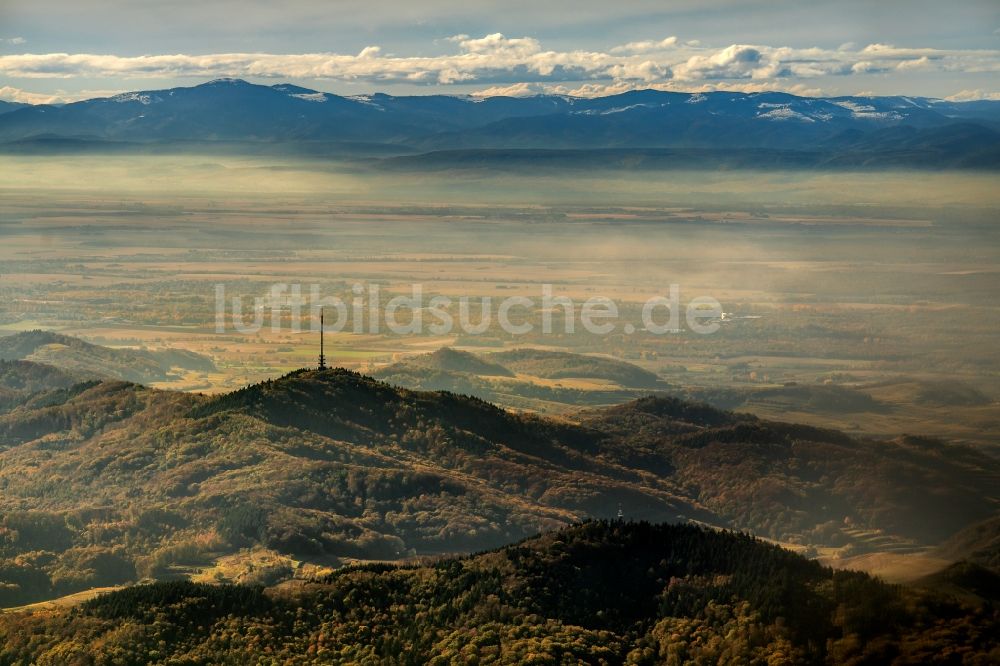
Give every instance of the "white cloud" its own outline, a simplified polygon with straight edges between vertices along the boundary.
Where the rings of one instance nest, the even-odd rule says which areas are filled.
[[[2,86],[0,89],[0,100],[12,102],[16,102],[32,104],[48,104],[62,102],[66,100],[60,95],[51,95],[34,93],[10,86]]]
[[[989,92],[978,89],[972,90],[963,90],[955,94],[944,98],[950,101],[956,101],[960,102],[965,101],[992,100],[1000,100],[1000,92]]]
[[[553,94],[577,97],[600,97],[628,92],[640,89],[649,89],[672,92],[700,93],[705,92],[725,91],[751,93],[775,91],[786,92],[802,96],[820,96],[828,93],[822,89],[798,83],[740,82],[741,83],[709,82],[692,85],[685,82],[672,81],[648,85],[638,84],[634,82],[586,83],[576,86],[570,86],[559,84],[520,83],[509,86],[496,86],[472,93],[472,97],[511,96],[526,96],[538,94]]]
[[[508,38],[500,33],[494,33],[479,39],[473,39],[466,35],[458,35],[448,39],[450,41],[457,42],[463,51],[470,54],[485,55],[513,58],[526,58],[540,52],[541,46],[538,40],[529,37],[517,38]]]
[[[744,45],[733,45],[719,51],[691,56],[686,62],[674,68],[677,78],[684,80],[758,78],[753,74],[765,64],[762,53],[759,49]]]
[[[119,89],[86,89],[70,92],[63,90],[59,90],[53,93],[37,93],[10,86],[0,86],[0,100],[33,104],[61,104],[96,98],[109,97],[121,94],[126,91]]]
[[[916,59],[900,61],[896,66],[896,69],[901,70],[919,70],[930,69],[932,64],[930,59],[926,56],[921,57]]]
[[[691,90],[702,84],[719,84],[730,90],[747,81],[784,91],[811,79],[865,75],[904,70],[936,72],[1000,72],[1000,49],[950,50],[899,47],[878,43],[859,48],[847,43],[836,49],[779,47],[738,43],[718,49],[669,37],[658,41],[632,42],[604,51],[568,50],[546,50],[538,40],[529,36],[510,38],[498,32],[481,37],[458,35],[447,39],[454,52],[431,56],[403,56],[384,52],[379,45],[368,46],[355,55],[331,53],[273,54],[267,53],[171,54],[132,56],[76,53],[20,54],[0,55],[0,75],[10,79],[58,78],[151,79],[198,79],[222,77],[357,82],[379,85],[398,83],[437,85],[474,84],[502,89],[519,84],[569,85],[620,88],[650,87],[682,84]]]
[[[521,97],[543,94],[547,94],[553,92],[551,87],[538,83],[532,83],[522,82],[504,86],[493,86],[479,91],[473,92],[470,96],[478,98],[483,98],[500,96]]]
[[[615,81],[639,81],[651,83],[672,78],[672,73],[670,68],[659,64],[651,60],[634,63],[632,62],[613,65],[607,71]]]
[[[0,38],[0,43],[14,45],[23,45],[28,41],[24,38],[19,36],[7,38]]]
[[[850,70],[852,74],[870,74],[881,73],[887,71],[886,67],[870,60],[864,60],[852,64]]]
[[[609,51],[613,54],[630,54],[646,53],[666,50],[675,46],[678,40],[676,36],[671,36],[658,41],[637,41],[614,47]],[[697,45],[689,43],[689,45]]]

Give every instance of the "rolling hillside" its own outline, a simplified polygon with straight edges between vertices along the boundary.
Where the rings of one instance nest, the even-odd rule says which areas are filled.
[[[628,388],[663,388],[665,385],[656,374],[624,361],[600,356],[584,355],[567,352],[532,349],[515,349],[506,351],[493,353],[488,358],[516,372],[548,379],[581,378],[607,380]]]
[[[949,663],[986,664],[997,657],[998,617],[989,604],[997,596],[962,600],[925,589],[890,587],[861,573],[835,572],[774,546],[747,537],[697,527],[591,521],[473,557],[400,567],[388,565],[350,567],[306,586],[273,588],[221,586],[177,582],[138,586],[94,598],[79,609],[0,615],[0,660],[4,663],[251,663],[262,656],[282,664],[349,663],[447,664],[451,663],[546,664],[584,663],[907,664]],[[956,573],[948,579],[959,590],[973,581]]]
[[[533,349],[517,349],[480,355],[448,348],[443,348],[430,354],[416,355],[374,370],[372,376],[402,388],[421,390],[446,391],[469,395],[510,408],[563,413],[583,407],[617,404],[668,389],[669,385],[656,375],[630,363],[606,357]]]
[[[967,527],[954,535],[934,550],[936,556],[946,559],[964,559],[992,570],[995,573],[1000,574],[1000,515],[984,521]]]
[[[511,377],[515,374],[509,369],[500,364],[468,352],[445,347],[431,353],[415,356],[409,359],[405,363],[411,366],[446,372],[456,372],[489,377]]]
[[[924,439],[860,440],[832,431],[756,419],[674,399],[651,398],[582,414],[576,423],[510,413],[473,397],[402,390],[347,370],[302,371],[216,397],[154,390],[123,382],[87,383],[35,394],[0,417],[0,600],[8,606],[142,578],[187,576],[242,548],[259,547],[299,560],[334,563],[344,558],[393,559],[419,553],[461,552],[499,546],[536,532],[590,517],[614,517],[620,506],[630,518],[667,522],[693,520],[752,531],[772,539],[855,552],[914,548],[938,543],[958,529],[995,515],[997,461],[972,449]]]
[[[215,370],[212,361],[206,357],[183,350],[152,351],[129,349],[117,349],[91,344],[77,338],[47,331],[33,330],[0,338],[0,361],[27,360],[48,365],[81,378],[115,379],[142,383],[166,380],[171,368],[176,366],[205,371]]]
[[[48,365],[26,361],[10,361],[0,360],[0,413],[21,405],[37,394],[45,394],[52,390],[67,389],[80,381],[84,378]]]

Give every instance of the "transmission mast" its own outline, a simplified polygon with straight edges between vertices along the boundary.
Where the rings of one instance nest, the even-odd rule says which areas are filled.
[[[323,308],[321,308],[320,317],[320,350],[318,362],[318,370],[326,370],[326,361],[324,351],[324,315]]]

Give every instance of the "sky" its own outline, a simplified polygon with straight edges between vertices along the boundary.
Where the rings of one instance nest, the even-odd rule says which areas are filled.
[[[53,104],[132,91],[187,86],[226,76],[267,84],[287,82],[338,94],[452,94],[475,95],[556,93],[591,96],[645,88],[685,91],[732,90],[779,90],[808,95],[906,95],[964,99],[1000,98],[1000,0],[841,0],[833,3],[808,0],[508,0],[504,2],[449,0],[0,0],[0,100]]]

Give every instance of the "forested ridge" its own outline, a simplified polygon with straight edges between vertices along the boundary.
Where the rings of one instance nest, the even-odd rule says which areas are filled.
[[[670,387],[655,374],[628,362],[607,357],[538,349],[515,349],[478,355],[470,352],[445,347],[431,353],[416,355],[374,370],[373,376],[401,388],[436,391],[441,390],[476,396],[495,403],[520,409],[537,409],[539,405],[562,405],[564,410],[587,405],[604,405],[620,403],[639,397],[653,390],[664,391]],[[580,380],[591,381],[586,390],[574,383]]]
[[[205,371],[214,369],[214,365],[210,358],[188,351],[176,349],[156,351],[126,348],[112,348],[89,343],[81,339],[49,331],[33,330],[0,337],[0,361],[32,361],[57,368],[59,372],[81,379],[103,378],[137,382],[150,382],[168,379],[171,368],[181,366]]]
[[[873,548],[913,549],[937,544],[961,528],[994,516],[997,484],[996,461],[972,449],[914,437],[883,441],[854,438],[835,431],[763,420],[673,398],[651,397],[558,420],[503,410],[479,399],[448,393],[403,390],[347,370],[302,370],[225,395],[207,396],[155,390],[124,382],[88,382],[24,392],[0,418],[0,606],[16,606],[97,587],[191,576],[211,569],[219,580],[272,582],[302,575],[301,566],[335,567],[350,559],[384,560],[494,548],[580,520],[615,517],[620,507],[630,519],[677,523],[690,520],[754,533],[807,548],[819,545],[857,553]],[[222,558],[243,556],[263,548],[270,565],[219,567]]]
[[[1000,619],[995,600],[970,604],[932,591],[890,586],[861,573],[830,570],[790,552],[742,534],[712,530],[697,526],[599,521],[573,526],[479,555],[404,566],[386,564],[346,567],[315,583],[269,588],[172,582],[138,586],[101,596],[73,609],[0,616],[0,664],[336,664],[602,663],[611,664],[990,664],[1000,657],[997,641]]]

